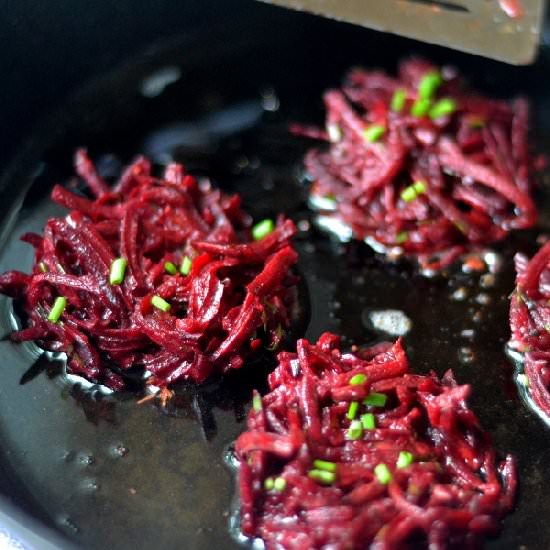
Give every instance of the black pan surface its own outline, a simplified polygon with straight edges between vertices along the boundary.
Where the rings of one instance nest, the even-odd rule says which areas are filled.
[[[217,185],[243,194],[245,207],[258,219],[284,211],[299,223],[300,267],[312,308],[303,307],[304,335],[313,340],[326,329],[345,335],[345,344],[367,344],[384,338],[364,323],[370,309],[401,309],[414,323],[405,341],[413,368],[420,372],[454,370],[459,382],[473,384],[471,405],[493,437],[498,450],[517,455],[520,468],[520,491],[516,511],[505,522],[501,536],[488,544],[489,549],[548,548],[550,526],[543,516],[549,505],[550,470],[545,467],[550,457],[549,430],[519,399],[504,348],[508,336],[507,297],[513,286],[511,259],[517,248],[531,253],[548,223],[544,214],[539,230],[515,236],[497,249],[504,262],[493,286],[484,286],[478,277],[455,272],[432,280],[421,277],[408,265],[385,266],[364,244],[340,244],[315,229],[305,203],[306,191],[299,162],[310,143],[287,134],[289,121],[323,122],[321,94],[326,87],[337,84],[346,69],[355,64],[393,69],[401,57],[420,52],[439,62],[454,62],[480,89],[503,98],[526,93],[533,103],[536,147],[543,151],[550,144],[550,57],[545,50],[535,67],[519,69],[306,16],[267,10],[268,18],[211,28],[210,37],[188,36],[178,42],[164,45],[91,82],[42,124],[5,174],[0,186],[0,208],[4,221],[1,236],[0,269],[31,269],[32,249],[16,240],[24,231],[40,231],[47,217],[62,213],[47,200],[53,182],[70,182],[72,151],[84,143],[106,174],[113,174],[138,151],[151,155],[160,165],[175,157],[195,173],[210,176]],[[223,461],[225,451],[243,429],[253,387],[264,388],[265,375],[274,364],[266,359],[205,387],[179,387],[177,399],[166,411],[152,403],[138,405],[131,394],[97,397],[62,378],[58,364],[38,357],[37,348],[0,341],[0,489],[27,512],[57,529],[82,548],[238,548],[228,531],[234,477]],[[4,335],[11,328],[11,303],[3,297],[0,301],[0,324]]]

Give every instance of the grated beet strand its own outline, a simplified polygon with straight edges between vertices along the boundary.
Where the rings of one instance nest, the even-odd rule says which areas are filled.
[[[270,392],[262,398],[256,393],[247,422],[247,431],[237,439],[236,450],[240,463],[241,530],[246,536],[263,538],[267,549],[360,548],[387,549],[408,548],[411,543],[435,549],[477,547],[488,536],[498,532],[501,520],[513,505],[517,483],[515,463],[511,455],[498,464],[489,436],[481,429],[476,417],[466,404],[471,386],[457,384],[449,370],[440,381],[435,374],[415,375],[410,373],[406,357],[400,341],[350,353],[342,353],[338,337],[325,332],[315,345],[299,339],[296,353],[283,352],[278,355],[279,365],[269,377]],[[351,434],[352,418],[366,423],[359,434]]]
[[[449,265],[467,250],[502,240],[511,230],[532,227],[536,220],[536,207],[530,196],[532,167],[536,164],[529,155],[528,136],[528,103],[521,98],[511,103],[484,98],[466,87],[451,68],[440,69],[423,60],[413,59],[401,63],[397,78],[377,71],[354,69],[347,75],[343,87],[324,93],[327,132],[295,125],[290,129],[298,134],[330,142],[328,149],[311,149],[305,157],[305,166],[311,180],[310,201],[333,226],[336,221],[352,231],[353,236],[392,256],[403,254],[417,259],[422,268],[437,270]],[[425,113],[413,114],[426,75],[438,75],[441,83],[427,96]],[[421,192],[415,193],[410,187],[419,181]]]
[[[211,375],[242,366],[247,357],[263,344],[273,349],[280,344],[291,321],[290,309],[297,303],[296,276],[290,271],[298,259],[290,241],[295,232],[294,224],[280,216],[274,230],[261,240],[252,241],[250,228],[251,220],[241,209],[239,195],[228,196],[187,174],[180,164],[169,165],[161,178],[153,176],[150,161],[141,157],[125,169],[118,182],[110,189],[83,149],[75,154],[76,171],[96,198],[91,200],[56,184],[51,199],[70,210],[66,218],[49,219],[42,235],[26,234],[21,239],[35,247],[35,260],[32,275],[12,270],[0,276],[0,292],[19,300],[28,318],[27,328],[12,334],[13,341],[37,340],[44,349],[67,352],[68,371],[118,390],[125,386],[121,373],[134,366],[142,367],[150,374],[149,383],[163,387],[180,380],[203,381]],[[116,258],[127,259],[124,282],[119,285],[109,283],[111,266]],[[64,296],[68,303],[58,323],[48,321],[48,315],[57,296]],[[180,267],[186,256],[192,261],[189,273],[165,271],[166,261]],[[162,311],[152,305],[153,296],[159,296],[171,305],[169,311]]]
[[[527,377],[528,392],[535,403],[548,419],[550,419],[550,331],[550,243],[546,243],[530,261],[525,255],[517,253],[515,257],[516,275],[516,291],[511,295],[510,310],[510,322],[512,337],[509,345],[513,349],[523,354],[524,373]]]

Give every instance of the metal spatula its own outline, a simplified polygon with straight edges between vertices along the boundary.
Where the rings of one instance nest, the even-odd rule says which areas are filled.
[[[544,13],[545,0],[447,0],[443,1],[421,0],[261,0],[269,3],[309,12],[379,30],[398,34],[515,64],[529,64],[535,59]]]

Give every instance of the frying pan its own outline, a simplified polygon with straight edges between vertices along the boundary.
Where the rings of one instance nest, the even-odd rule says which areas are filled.
[[[228,191],[242,192],[245,206],[257,219],[283,211],[301,224],[297,240],[304,295],[301,319],[293,334],[314,339],[326,329],[345,335],[345,345],[372,343],[385,338],[366,323],[370,310],[401,309],[414,323],[405,341],[413,368],[420,372],[454,370],[459,382],[473,384],[471,404],[500,451],[515,453],[520,465],[520,489],[516,511],[505,520],[501,535],[488,543],[488,549],[548,548],[550,526],[543,516],[550,503],[549,435],[544,424],[522,404],[512,379],[513,368],[506,356],[508,294],[513,286],[512,256],[515,250],[534,251],[537,237],[548,227],[545,180],[537,199],[543,212],[538,230],[517,235],[495,248],[503,262],[492,287],[478,277],[456,272],[431,280],[418,276],[408,264],[385,266],[364,244],[340,244],[316,230],[305,204],[306,190],[300,160],[310,143],[288,135],[288,122],[322,123],[321,91],[338,83],[346,68],[358,64],[394,69],[399,58],[416,53],[457,65],[476,87],[498,98],[526,94],[533,105],[534,141],[538,150],[547,150],[550,139],[550,51],[544,43],[535,66],[518,68],[247,1],[138,3],[126,1],[76,4],[58,1],[40,6],[32,2],[5,3],[0,25],[3,46],[0,109],[2,113],[0,203],[0,268],[30,269],[33,252],[16,239],[25,231],[40,231],[47,217],[61,213],[47,198],[54,181],[70,182],[72,151],[85,144],[105,175],[113,174],[138,151],[151,155],[159,165],[173,157]],[[31,547],[132,548],[239,548],[235,535],[228,530],[234,493],[234,474],[224,461],[242,428],[253,387],[265,390],[265,378],[274,362],[268,356],[223,379],[197,387],[182,386],[167,410],[154,403],[137,405],[132,394],[100,395],[65,379],[60,361],[45,359],[34,345],[15,345],[5,339],[0,342],[0,495],[0,520],[9,515],[10,529]],[[0,299],[0,334],[7,335],[16,321],[10,300]]]

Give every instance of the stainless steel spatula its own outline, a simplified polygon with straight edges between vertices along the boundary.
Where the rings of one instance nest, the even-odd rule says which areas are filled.
[[[260,0],[269,3],[309,12],[379,30],[402,35],[431,43],[435,43],[514,64],[527,64],[532,62],[536,55],[543,20],[545,0],[448,0],[442,1],[420,0]]]

